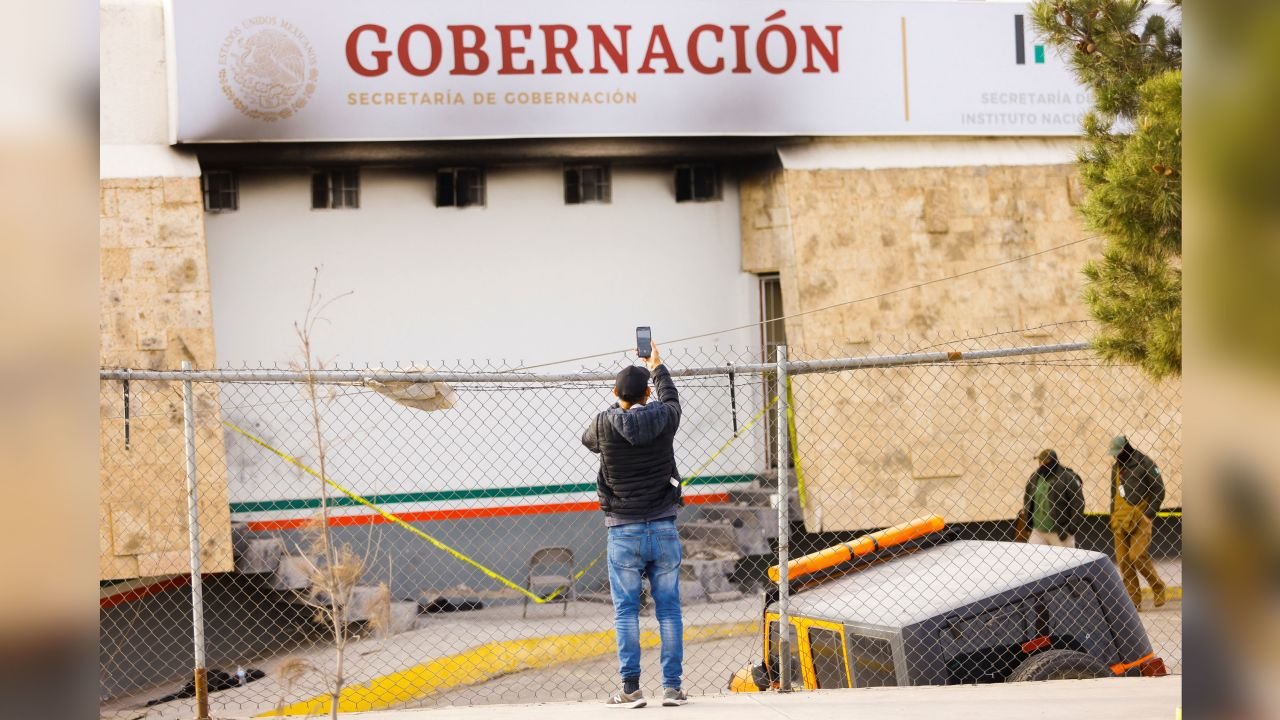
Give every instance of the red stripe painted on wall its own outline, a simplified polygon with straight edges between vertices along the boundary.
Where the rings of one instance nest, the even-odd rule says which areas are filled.
[[[505,517],[568,512],[588,512],[600,510],[598,501],[482,508],[463,508],[403,513],[397,515],[406,522]],[[105,609],[174,589],[190,585],[190,576],[173,576],[158,582],[102,597],[100,601],[100,608]],[[251,531],[295,530],[304,527],[309,523],[310,519],[285,519],[281,520],[257,521],[246,523]],[[330,518],[330,525],[335,527],[383,524],[391,522],[383,516],[372,514],[362,515],[343,515]],[[684,496],[684,504],[691,505],[729,501],[729,493],[707,494]]]
[[[152,584],[133,588],[126,591],[106,596],[100,599],[100,608],[105,609],[163,592],[169,590],[186,586],[190,583],[190,576],[177,576]]]
[[[506,507],[464,508],[394,513],[405,522],[423,522],[449,520],[508,517],[544,514],[599,511],[599,501],[578,502],[531,505],[517,505]],[[250,531],[260,532],[298,529],[308,526],[312,521],[309,517],[274,520],[251,521],[246,524]],[[330,527],[344,527],[391,523],[388,518],[375,514],[360,514],[356,515],[339,515],[330,517],[329,522]],[[728,501],[728,492],[685,496],[684,501],[686,505],[691,505]]]

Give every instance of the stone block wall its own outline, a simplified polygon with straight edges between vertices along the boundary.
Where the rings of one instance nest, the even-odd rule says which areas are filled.
[[[104,179],[100,181],[100,357],[102,366],[137,369],[178,369],[185,359],[198,368],[212,367],[215,361],[207,255],[199,177]],[[189,562],[182,390],[181,383],[154,383],[103,381],[100,396],[100,580],[187,573]],[[203,568],[207,572],[231,571],[230,523],[225,464],[216,387],[196,384],[197,448]]]
[[[1081,298],[1083,262],[1101,252],[1102,242],[1094,239],[983,272],[969,271],[1090,237],[1077,212],[1080,184],[1071,164],[914,168],[765,171],[743,180],[743,270],[779,273],[787,315],[872,297],[785,321],[793,356],[830,357],[915,351],[919,346],[1004,331],[985,345],[1014,346],[1079,340],[1080,325],[1040,326],[1090,318]],[[884,370],[796,377],[794,383],[799,452],[808,496],[806,520],[810,530],[848,530],[887,525],[935,511],[954,521],[1012,518],[1017,511],[1036,450],[1051,446],[1084,477],[1089,510],[1108,510],[1106,442],[1123,431],[1160,463],[1168,486],[1167,506],[1181,506],[1180,384],[1151,382],[1131,367],[1081,368],[1006,366]],[[876,298],[883,293],[951,276],[958,278]]]
[[[790,251],[792,247],[790,241],[791,227],[789,207],[781,170],[770,170],[754,174],[747,174],[741,178],[739,188],[742,217],[741,227],[742,239],[742,268],[743,272],[760,273],[777,272],[781,266],[791,264]]]

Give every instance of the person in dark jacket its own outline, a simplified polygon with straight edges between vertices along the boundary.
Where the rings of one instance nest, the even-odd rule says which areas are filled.
[[[1044,449],[1035,457],[1040,464],[1027,481],[1024,492],[1023,508],[1020,519],[1029,530],[1027,541],[1032,544],[1041,544],[1076,548],[1076,537],[1084,512],[1084,497],[1081,479],[1072,469],[1060,463],[1056,452],[1051,449]]]
[[[1159,576],[1149,552],[1154,520],[1164,500],[1165,486],[1156,463],[1148,456],[1132,447],[1125,435],[1113,437],[1108,453],[1115,458],[1111,474],[1111,507],[1110,526],[1114,535],[1116,560],[1127,591],[1135,605],[1140,609],[1142,600],[1139,574],[1146,578],[1152,590],[1154,606],[1159,607],[1166,603],[1166,587]]]
[[[608,699],[609,708],[639,708],[647,704],[640,683],[639,609],[642,577],[648,577],[659,627],[664,706],[683,705],[688,699],[682,687],[683,631],[679,591],[679,579],[682,551],[675,518],[681,503],[681,483],[674,456],[674,440],[682,413],[677,390],[655,344],[645,366],[629,366],[617,374],[614,391],[618,403],[595,416],[581,438],[588,450],[601,456],[596,485],[608,532],[607,551],[611,595],[613,599],[622,690]],[[658,400],[650,402],[649,382],[651,375]]]

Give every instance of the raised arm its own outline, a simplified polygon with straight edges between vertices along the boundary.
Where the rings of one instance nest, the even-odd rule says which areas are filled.
[[[678,424],[681,414],[681,408],[678,391],[668,369],[662,361],[659,349],[656,343],[652,343],[651,355],[645,361],[652,375],[657,401],[667,408],[672,417],[672,422]]]

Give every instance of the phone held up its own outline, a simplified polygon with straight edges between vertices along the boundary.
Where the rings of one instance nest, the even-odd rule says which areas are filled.
[[[652,336],[650,327],[646,326],[641,326],[636,328],[636,347],[639,358],[649,358],[652,353]]]

